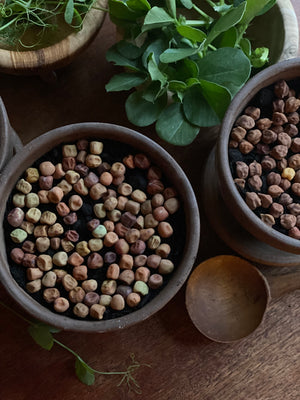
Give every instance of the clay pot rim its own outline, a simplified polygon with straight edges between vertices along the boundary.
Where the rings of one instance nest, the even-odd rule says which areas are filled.
[[[0,210],[0,219],[3,220],[7,199],[17,179],[24,171],[28,167],[43,154],[59,144],[70,140],[74,141],[81,137],[109,139],[127,143],[138,149],[151,155],[153,161],[163,168],[165,175],[170,182],[180,189],[186,218],[186,242],[181,261],[174,271],[167,285],[161,292],[142,308],[119,318],[102,321],[82,321],[54,313],[38,303],[18,285],[11,275],[5,251],[0,251],[0,260],[2,267],[0,271],[0,280],[10,295],[17,301],[20,306],[35,318],[63,330],[90,332],[106,332],[116,330],[133,325],[146,319],[161,309],[174,297],[186,280],[192,268],[197,255],[200,238],[200,220],[198,207],[194,192],[188,179],[181,168],[170,154],[152,140],[133,130],[116,125],[104,123],[79,123],[58,128],[38,137],[27,144],[22,151],[18,152],[6,167],[0,179],[0,186],[8,189],[2,194],[2,206]],[[5,250],[3,226],[0,227],[0,238]]]
[[[6,164],[12,156],[13,148],[14,136],[14,132],[10,124],[7,114],[5,106],[1,97],[0,98],[0,144],[1,148],[0,155],[0,172],[4,168]]]
[[[300,241],[283,234],[268,226],[259,219],[249,208],[246,203],[242,198],[236,186],[233,181],[229,165],[228,148],[229,136],[234,123],[237,118],[252,98],[256,95],[259,90],[270,85],[280,79],[284,79],[289,80],[300,76],[300,57],[291,59],[280,62],[269,67],[259,73],[250,79],[234,98],[226,112],[221,126],[220,135],[217,142],[216,151],[216,165],[220,179],[220,189],[224,200],[229,209],[243,227],[251,233],[255,237],[262,241],[282,250],[293,253],[300,253]]]
[[[68,64],[82,51],[87,47],[94,38],[103,24],[106,14],[104,11],[93,8],[91,8],[85,18],[82,29],[71,33],[60,41],[50,46],[37,50],[22,51],[22,52],[5,49],[0,48],[0,71],[15,74],[27,74],[42,72],[62,67]],[[96,0],[95,5],[101,7],[106,7],[108,0]]]

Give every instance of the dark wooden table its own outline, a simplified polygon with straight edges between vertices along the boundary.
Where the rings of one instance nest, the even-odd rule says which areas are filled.
[[[75,399],[90,400],[153,399],[172,400],[190,399],[195,400],[299,400],[300,393],[300,291],[284,296],[270,305],[265,320],[257,331],[242,341],[232,344],[218,344],[207,339],[200,334],[189,319],[185,306],[185,287],[183,287],[171,302],[147,321],[119,332],[103,334],[86,334],[65,332],[56,334],[57,339],[74,349],[93,367],[103,371],[124,370],[130,364],[130,353],[134,353],[139,362],[150,364],[152,368],[141,367],[135,375],[141,386],[142,392],[140,396],[127,390],[125,386],[117,387],[119,376],[98,376],[94,386],[85,386],[77,380],[74,370],[74,358],[56,344],[50,352],[37,346],[27,332],[27,324],[1,306],[0,343],[0,400],[34,400],[47,399],[71,400]],[[11,123],[24,143],[53,128],[70,123],[89,121],[109,122],[124,125],[135,129],[126,119],[124,108],[125,93],[107,94],[104,87],[115,71],[113,66],[105,61],[105,51],[115,42],[115,29],[107,18],[99,35],[90,47],[73,64],[58,72],[58,82],[49,85],[37,77],[19,77],[0,74],[0,93],[7,108]],[[182,149],[163,144],[181,164],[191,181],[196,193],[200,199],[199,185],[201,170],[209,147],[197,140],[192,146]],[[218,254],[232,254],[231,250],[215,235],[206,222],[200,203],[202,232],[197,262]],[[13,299],[8,298],[4,289],[0,287],[0,299],[14,309],[19,310]],[[159,142],[152,129],[139,130]],[[298,0],[292,0],[296,11],[300,21],[300,4]],[[282,270],[267,267],[265,273],[279,274]]]

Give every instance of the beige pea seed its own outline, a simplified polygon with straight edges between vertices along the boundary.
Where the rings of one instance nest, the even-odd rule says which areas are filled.
[[[34,229],[33,233],[36,238],[41,237],[47,237],[48,235],[48,226],[46,225],[38,225],[34,227]]]
[[[89,313],[89,307],[82,303],[78,303],[73,307],[73,311],[74,315],[75,315],[80,318],[85,318]]]
[[[27,283],[26,286],[26,290],[30,293],[35,293],[41,290],[42,284],[41,279],[37,279]]]
[[[29,281],[31,281],[42,278],[43,274],[43,270],[42,272],[39,268],[32,267],[34,268],[27,268],[26,271],[26,276]]]
[[[110,303],[110,307],[114,310],[118,310],[119,311],[124,309],[125,307],[125,301],[123,296],[119,294],[115,294],[112,298]]]
[[[37,266],[41,271],[49,271],[52,269],[53,265],[52,259],[50,255],[44,254],[40,255],[39,255],[36,260]]]
[[[98,203],[94,205],[93,209],[94,213],[97,218],[102,219],[106,217],[106,211],[103,203]]]
[[[91,154],[89,154],[86,156],[85,163],[89,168],[97,168],[102,162],[102,160],[99,155]]]
[[[56,214],[50,211],[45,211],[41,214],[40,221],[41,224],[52,225],[56,222],[57,218]]]
[[[27,194],[32,191],[32,185],[28,182],[26,181],[22,178],[17,182],[16,189],[26,195]]]
[[[77,148],[75,144],[67,144],[62,147],[62,151],[63,157],[76,157],[78,152],[77,153]]]
[[[52,260],[54,265],[61,267],[67,265],[68,259],[68,254],[66,252],[62,251],[55,253]]]
[[[167,258],[171,251],[171,249],[170,245],[166,243],[161,243],[163,244],[159,245],[155,251],[156,254],[163,258]]]
[[[131,199],[139,203],[144,203],[147,199],[147,194],[142,191],[138,189],[135,189],[131,194]]]
[[[59,297],[60,297],[60,293],[58,289],[56,288],[46,288],[43,292],[43,296],[44,300],[48,303],[52,303],[53,302]]]
[[[69,252],[73,250],[74,250],[75,246],[73,243],[65,238],[63,238],[60,243],[62,248],[63,248],[64,251],[68,253]]]
[[[158,268],[158,272],[163,275],[166,274],[170,274],[174,269],[174,265],[172,261],[167,259],[162,259],[160,263]]]
[[[90,280],[83,281],[81,285],[84,290],[86,293],[95,291],[97,289],[98,285],[97,281],[94,279],[88,279]]]
[[[22,229],[28,234],[33,234],[35,226],[34,225],[34,224],[28,221],[23,221],[20,227]]]
[[[36,243],[36,248],[38,252],[43,253],[47,251],[49,249],[50,245],[50,239],[47,237],[38,237],[36,240],[35,245]]]
[[[69,300],[73,303],[80,303],[82,302],[84,298],[86,293],[85,292],[83,288],[79,286],[77,286],[69,292]]]
[[[68,170],[65,175],[65,179],[66,179],[68,183],[72,185],[78,182],[80,178],[80,177],[79,173],[76,172],[72,170]]]
[[[34,207],[28,210],[25,215],[26,220],[30,222],[35,224],[39,221],[41,216],[41,212],[38,208]]]
[[[38,195],[35,193],[28,193],[25,197],[25,204],[27,208],[29,208],[38,207],[38,206],[40,203]]]
[[[96,239],[90,239],[88,242],[88,246],[91,251],[95,252],[100,251],[103,247],[103,243],[102,239],[98,239],[94,238]]]
[[[24,194],[16,193],[13,197],[13,203],[15,207],[19,207],[21,208],[25,207],[25,196]]]
[[[66,291],[68,291],[68,292],[75,288],[78,284],[77,280],[69,274],[66,274],[62,279],[62,284]]]
[[[54,237],[62,235],[64,233],[64,229],[62,225],[60,223],[56,223],[52,225],[51,225],[48,230],[48,236],[50,237]]]
[[[53,273],[54,271],[57,277],[57,284],[61,283],[63,276],[64,276],[68,273],[65,270],[61,269],[53,269]]]
[[[90,309],[90,316],[95,319],[99,320],[103,319],[103,316],[106,309],[105,306],[104,306],[100,304],[93,304]]]
[[[117,288],[117,284],[115,280],[104,280],[101,286],[101,290],[102,294],[113,295],[115,292]]]
[[[82,241],[78,243],[77,242],[76,248],[76,252],[80,254],[80,256],[84,257],[89,254],[90,254],[91,250],[89,249],[88,244],[86,241]]]
[[[96,155],[98,155],[102,153],[103,149],[103,143],[98,141],[91,141],[90,144],[90,153]]]
[[[72,189],[73,188],[71,184],[70,184],[64,179],[60,181],[57,185],[57,187],[58,187],[62,190],[64,195],[67,195]]]
[[[112,296],[103,294],[101,295],[100,296],[99,304],[104,306],[107,307],[109,306],[112,298]]]
[[[42,281],[42,285],[46,287],[54,287],[56,283],[57,276],[56,275],[53,271],[49,271],[43,276]]]

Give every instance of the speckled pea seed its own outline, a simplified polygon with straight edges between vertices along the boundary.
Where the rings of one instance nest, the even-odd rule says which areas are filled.
[[[34,229],[33,233],[36,238],[41,237],[47,237],[48,235],[48,231],[49,227],[46,225],[38,225],[34,227]]]
[[[83,302],[89,307],[90,307],[94,304],[98,304],[100,299],[100,297],[98,293],[94,292],[88,292],[85,296]]]
[[[271,227],[275,224],[275,220],[273,216],[274,215],[266,214],[260,214],[260,217],[262,221],[263,222],[267,225]]]
[[[163,221],[161,222],[160,222],[157,228],[159,235],[163,238],[168,238],[173,235],[173,229],[170,223]]]
[[[101,288],[102,295],[103,294],[113,295],[116,291],[117,287],[117,282],[115,280],[111,280],[112,279],[108,280],[104,280],[102,283]]]
[[[157,269],[159,265],[161,260],[161,256],[156,254],[152,254],[147,257],[147,266],[154,269]]]
[[[140,211],[140,207],[141,207],[139,202],[131,200],[126,201],[125,210],[129,212],[134,215],[137,215]]]
[[[137,293],[131,292],[133,293],[128,294],[128,296],[126,298],[126,303],[129,307],[133,308],[137,306],[140,302],[141,300],[141,296]]]
[[[75,245],[70,241],[65,238],[63,238],[62,240],[61,238],[60,245],[64,251],[68,253],[74,250],[75,249]]]
[[[293,183],[291,187],[293,193],[297,195],[298,196],[300,196],[300,183]]]
[[[297,220],[297,218],[295,215],[289,214],[284,214],[280,216],[280,225],[285,229],[289,229],[293,228],[296,224]]]
[[[179,209],[180,205],[179,200],[176,198],[171,198],[167,200],[166,200],[164,204],[165,209],[167,210],[169,214],[174,214]]]
[[[54,300],[54,310],[57,312],[63,313],[64,312],[69,308],[69,302],[66,298],[62,297],[58,297],[58,298]]]
[[[34,226],[35,227],[33,223],[27,221],[23,221],[20,227],[22,229],[29,235],[33,234],[34,230]]]
[[[17,190],[26,195],[26,194],[30,193],[32,189],[32,185],[28,182],[21,178],[17,183],[16,188]]]
[[[31,281],[26,284],[26,290],[30,293],[32,294],[37,292],[41,290],[42,286],[41,279],[36,279],[32,281]]]
[[[152,204],[150,199],[147,200],[141,204],[141,208],[140,210],[143,215],[151,214],[152,212]]]
[[[76,251],[80,256],[84,257],[91,253],[91,251],[88,246],[88,243],[85,241],[80,241],[80,242],[76,244]]]
[[[24,256],[22,263],[23,266],[27,268],[35,268],[36,266],[36,262],[37,256],[33,254],[27,253],[25,253]]]
[[[94,252],[90,254],[88,258],[87,263],[88,268],[93,269],[97,269],[103,267],[104,263],[102,255],[96,252]]]
[[[75,315],[80,318],[84,318],[88,316],[86,315],[89,315],[89,307],[86,305],[82,303],[78,303],[74,305],[73,310],[74,315]]]
[[[83,205],[83,201],[81,197],[78,195],[72,195],[69,199],[68,203],[70,210],[74,211],[78,211],[82,206]]]
[[[56,283],[57,276],[56,275],[53,271],[49,271],[43,276],[42,281],[42,285],[46,287],[54,287]]]
[[[132,186],[129,184],[125,182],[124,182],[119,185],[117,190],[120,195],[126,196],[130,196],[133,190]]]
[[[10,253],[10,257],[15,263],[21,265],[24,258],[24,251],[22,249],[18,248],[13,248]]]
[[[70,212],[70,210],[68,206],[63,202],[59,202],[56,206],[56,210],[61,217],[63,217],[69,214]]]
[[[71,184],[66,181],[68,180],[62,179],[57,185],[57,187],[61,189],[63,193],[63,195],[67,195],[72,190],[72,186]],[[75,191],[78,191],[75,188],[79,181],[73,186]],[[54,189],[53,187],[52,189]]]
[[[95,291],[97,289],[98,285],[97,281],[94,279],[89,279],[85,281],[83,281],[81,285],[85,292]]]
[[[136,269],[135,274],[135,280],[138,281],[142,281],[146,283],[147,283],[150,276],[150,270],[146,267],[140,267]]]
[[[158,274],[152,274],[149,279],[148,282],[148,286],[152,289],[156,289],[162,286],[163,282],[163,278],[162,275]]]
[[[41,190],[47,190],[47,191],[51,189],[53,185],[53,177],[51,176],[40,176],[39,179],[39,186]]]
[[[64,217],[63,218],[63,222],[67,225],[72,225],[76,223],[78,219],[77,214],[75,212],[71,212],[71,213]]]
[[[79,195],[86,196],[89,194],[89,190],[84,183],[84,181],[81,177],[73,186],[73,188]]]
[[[50,246],[52,250],[58,250],[60,247],[61,243],[61,239],[58,237],[52,237],[50,240]]]
[[[77,149],[76,145],[72,144],[62,145],[62,153],[63,157],[76,157],[77,155]]]
[[[102,219],[106,217],[106,211],[104,207],[104,204],[102,203],[98,203],[94,205],[93,209],[94,213],[97,218]]]
[[[87,279],[88,277],[88,270],[86,266],[85,265],[81,265],[79,266],[75,266],[73,269],[72,274],[74,278],[78,281],[82,281]]]
[[[154,214],[146,214],[144,218],[145,228],[153,228],[157,227],[159,222],[158,222],[153,215]]]
[[[134,271],[129,269],[125,270],[123,270],[119,275],[118,280],[121,282],[125,283],[127,285],[131,285],[134,281]]]
[[[132,294],[132,288],[130,286],[126,285],[118,285],[116,292],[116,294],[120,294],[124,299],[125,301],[127,297],[131,292]]]
[[[26,269],[26,278],[30,281],[31,281],[42,278],[43,276],[43,271],[36,267],[30,267]]]
[[[115,245],[119,239],[117,234],[114,232],[108,232],[105,236],[103,242],[106,247],[111,247]]]
[[[10,225],[16,228],[20,226],[21,226],[22,223],[24,219],[24,212],[20,207],[16,207],[10,211],[7,217],[7,220]]]
[[[288,234],[289,236],[298,240],[300,239],[300,232],[299,228],[295,226],[296,227],[291,228],[288,232]]]
[[[164,275],[165,274],[170,274],[174,269],[174,265],[172,261],[168,259],[162,259],[159,265],[158,270],[159,273]]]
[[[105,306],[100,304],[93,304],[90,309],[90,316],[95,319],[99,320],[103,319],[104,314],[106,310]]]
[[[62,225],[59,223],[55,223],[55,224],[50,226],[47,233],[49,237],[54,237],[62,235],[64,233],[64,229]]]
[[[61,267],[66,266],[68,262],[68,254],[66,252],[62,251],[61,251],[54,254],[52,260],[54,265]]]
[[[273,203],[270,207],[269,209],[269,213],[275,218],[276,218],[280,217],[283,213],[284,212],[284,208],[282,204],[277,203]]]
[[[136,281],[133,287],[133,292],[137,293],[142,296],[146,296],[149,292],[149,288],[147,284],[145,282],[141,281]]]
[[[171,249],[170,245],[166,243],[163,243],[159,245],[155,251],[155,255],[156,254],[163,258],[167,258],[169,255],[171,251]]]
[[[60,297],[60,293],[58,289],[56,288],[46,288],[43,292],[43,296],[44,300],[48,303],[53,303],[56,299]]]
[[[69,264],[73,266],[77,266],[82,264],[84,260],[84,258],[77,252],[73,252],[68,258],[68,264]]]
[[[86,294],[85,290],[81,287],[80,286],[76,286],[75,288],[69,291],[69,300],[73,303],[81,303],[83,300]]]
[[[115,243],[114,248],[115,246],[115,250],[118,255],[125,254],[129,252],[129,245],[125,239],[121,238]]]
[[[13,242],[16,243],[22,243],[25,239],[26,241],[27,236],[28,236],[26,232],[23,229],[17,228],[10,233],[10,236]]]
[[[112,264],[110,264],[107,270],[106,275],[107,279],[111,279],[116,280],[119,278],[120,272],[120,268],[118,264],[114,263]]]
[[[62,284],[66,291],[68,291],[68,292],[75,288],[78,284],[77,280],[71,275],[69,274],[67,274],[63,276],[62,280]]]
[[[89,154],[86,156],[85,163],[89,168],[97,168],[102,162],[101,156],[93,154]]]
[[[40,223],[43,224],[52,225],[56,222],[57,218],[56,214],[50,211],[44,211],[41,215],[40,219]]]
[[[48,191],[46,190],[39,190],[38,193],[37,192],[39,198],[40,204],[49,204],[50,202],[48,198]]]
[[[37,168],[29,167],[31,168],[26,169],[25,173],[25,177],[26,181],[30,183],[34,183],[38,181],[39,177],[39,172]]]
[[[153,250],[157,249],[161,242],[161,240],[160,236],[156,235],[154,235],[150,237],[147,242],[147,247],[152,250]]]
[[[42,254],[38,256],[36,260],[36,263],[38,267],[41,271],[50,271],[53,267],[53,263],[52,258],[50,255],[46,254]]]

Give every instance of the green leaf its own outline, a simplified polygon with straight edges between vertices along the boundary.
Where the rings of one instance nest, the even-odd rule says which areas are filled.
[[[78,378],[81,382],[89,386],[94,384],[95,380],[95,375],[92,369],[78,356],[76,357],[75,366],[75,371]]]
[[[162,89],[161,86],[160,82],[156,81],[152,81],[142,92],[142,98],[147,101],[151,103],[155,103],[156,100],[166,92],[166,89]]]
[[[248,0],[244,3],[246,3],[246,9],[244,14],[240,22],[242,24],[249,25],[253,18],[262,13],[265,8],[265,7],[269,8],[268,4],[271,0],[258,0],[260,1],[254,0]]]
[[[171,48],[173,49],[168,49],[163,52],[160,56],[160,61],[164,63],[169,63],[176,62],[190,56],[195,54],[198,52],[198,48],[181,48],[175,49],[177,48]]]
[[[117,49],[117,45],[113,45],[106,53],[106,59],[108,62],[112,62],[116,65],[124,67],[129,68],[135,71],[139,71],[140,69],[136,60],[131,60],[121,55]]]
[[[224,47],[209,53],[204,57],[198,61],[199,74],[199,78],[212,82],[227,88],[233,96],[242,86],[246,82],[250,75],[251,69],[251,65],[249,59],[240,49]]]
[[[151,9],[151,6],[147,0],[128,0],[127,2],[127,6],[131,9],[135,11],[141,11],[146,12]]]
[[[146,78],[140,74],[136,73],[128,73],[124,72],[117,75],[114,75],[105,87],[106,91],[109,92],[118,91],[129,90],[140,85],[145,82]]]
[[[176,18],[176,0],[166,0],[166,2],[167,8],[170,14],[173,18]]]
[[[242,18],[246,8],[246,3],[248,2],[242,2],[238,7],[230,9],[227,13],[221,16],[215,23],[212,27],[212,28],[207,37],[207,43],[211,43],[219,34],[229,29],[233,26],[237,24]]]
[[[72,0],[68,0],[66,6],[64,14],[64,18],[67,24],[71,24],[73,19],[74,11],[74,1]]]
[[[141,56],[143,53],[143,49],[125,40],[121,40],[116,44],[116,48],[119,53],[124,57],[131,60],[134,60]]]
[[[140,15],[140,13],[133,10],[128,7],[126,3],[120,0],[109,0],[109,13],[110,17],[112,20],[117,19],[119,20],[135,22],[136,20]]]
[[[264,7],[256,16],[259,16],[264,14],[270,10],[276,3],[277,0],[270,0]]]
[[[167,77],[161,72],[156,63],[153,53],[152,53],[149,58],[148,65],[148,71],[152,81],[159,81],[162,87],[166,84],[167,80]]]
[[[250,59],[251,63],[254,68],[260,68],[268,62],[269,50],[268,48],[262,47],[260,48],[256,48],[252,53],[250,57]]]
[[[193,125],[188,122],[184,116],[182,109],[182,105],[179,103],[173,103],[163,110],[158,119],[156,125],[156,129],[158,136],[167,142],[179,146],[184,146],[189,144],[193,142],[199,131],[199,127]]]
[[[175,78],[178,80],[185,81],[188,79],[193,78],[197,78],[199,71],[199,69],[197,63],[192,60],[188,58],[182,60],[176,64],[176,75],[174,76],[174,80]]]
[[[154,6],[156,7],[151,8],[147,14],[146,15],[143,26],[142,27],[142,32],[149,30],[163,27],[174,23],[176,21],[162,8],[158,7]]]
[[[165,106],[167,101],[167,95],[161,96],[153,103],[149,102],[142,98],[143,94],[144,93],[137,91],[129,95],[126,101],[125,106],[127,117],[130,122],[136,125],[141,127],[150,125],[156,121],[159,115]]]
[[[179,34],[188,39],[194,42],[201,42],[206,38],[206,34],[202,31],[198,29],[194,28],[190,26],[184,25],[178,25],[176,28]]]
[[[251,54],[251,44],[249,40],[250,39],[244,38],[242,38],[239,43],[240,47],[247,57],[249,58]]]
[[[180,2],[185,8],[190,9],[193,7],[193,3],[192,0],[180,0]]]
[[[147,69],[148,65],[148,59],[150,54],[153,53],[156,63],[158,64],[160,60],[159,57],[162,52],[168,47],[167,43],[161,38],[159,38],[150,43],[148,47],[147,46],[142,57],[142,62],[144,67]]]
[[[201,80],[199,85],[194,85],[186,91],[183,101],[183,107],[184,113],[188,121],[193,124],[198,126],[207,127],[217,125],[221,122],[224,114],[230,103],[231,99],[230,93],[223,87],[214,83]]]
[[[53,337],[51,332],[55,333],[56,331],[57,330],[53,331],[54,328],[45,324],[41,323],[34,323],[36,324],[28,326],[28,331],[31,336],[38,345],[47,350],[51,349],[54,343],[53,341]]]
[[[235,47],[237,41],[238,35],[236,27],[231,27],[231,28],[221,34],[217,37],[213,43],[214,46],[218,48],[223,47]]]
[[[179,91],[183,91],[185,90],[187,86],[184,82],[175,80],[173,80],[169,82],[168,90],[175,92]]]

